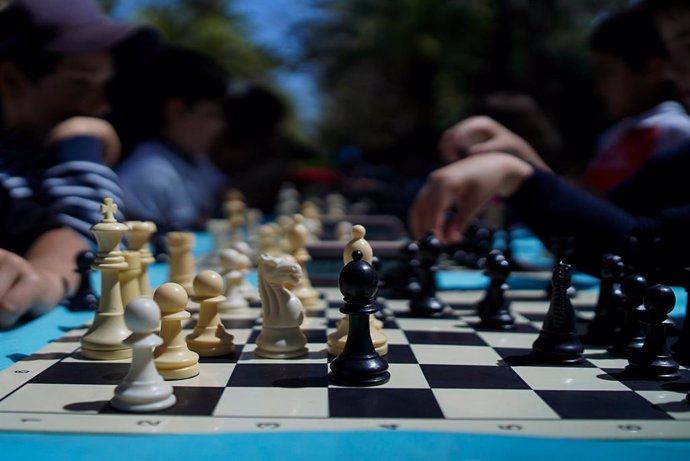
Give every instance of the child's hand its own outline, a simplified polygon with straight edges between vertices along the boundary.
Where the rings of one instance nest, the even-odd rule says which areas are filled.
[[[120,156],[121,148],[120,140],[111,124],[104,120],[98,118],[88,117],[72,117],[60,123],[53,128],[49,136],[49,143],[53,144],[72,137],[81,136],[89,136],[100,139],[103,143],[104,149],[104,157],[103,162],[108,166],[112,166],[116,164]]]

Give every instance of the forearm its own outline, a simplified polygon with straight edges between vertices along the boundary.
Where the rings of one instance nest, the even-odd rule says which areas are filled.
[[[652,229],[660,227],[660,221],[652,218],[644,218],[635,216],[607,201],[592,195],[569,184],[560,178],[547,172],[536,170],[506,202],[548,247],[556,237],[573,237],[574,244],[572,262],[578,269],[597,274],[602,254],[609,252],[618,254],[625,258],[634,257],[628,235],[634,230],[643,228]]]

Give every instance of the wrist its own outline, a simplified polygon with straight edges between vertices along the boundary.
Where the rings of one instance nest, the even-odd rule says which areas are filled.
[[[534,168],[530,163],[514,157],[508,157],[505,160],[503,181],[499,190],[498,195],[504,198],[510,197],[516,193],[527,179],[534,173]]]

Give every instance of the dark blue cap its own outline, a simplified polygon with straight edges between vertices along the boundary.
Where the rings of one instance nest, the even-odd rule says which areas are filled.
[[[0,0],[0,55],[26,50],[42,51],[65,55],[110,50],[129,44],[154,45],[157,40],[157,32],[149,25],[113,21],[91,0],[12,0],[6,1]]]

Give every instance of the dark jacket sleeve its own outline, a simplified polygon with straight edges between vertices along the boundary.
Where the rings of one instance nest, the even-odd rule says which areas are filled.
[[[548,246],[557,237],[573,237],[572,262],[580,270],[598,275],[602,254],[609,252],[618,254],[631,264],[643,262],[673,269],[690,265],[690,252],[682,237],[690,234],[690,192],[684,191],[681,197],[670,193],[670,189],[679,189],[678,185],[666,183],[680,180],[676,170],[686,167],[690,155],[679,155],[674,158],[669,157],[658,163],[654,162],[618,191],[618,201],[596,197],[568,183],[558,176],[537,170],[507,202],[524,222]],[[653,248],[633,244],[630,235],[643,236],[644,242],[658,239]],[[644,205],[631,206],[625,190],[644,198]],[[639,270],[652,270],[645,267]]]

